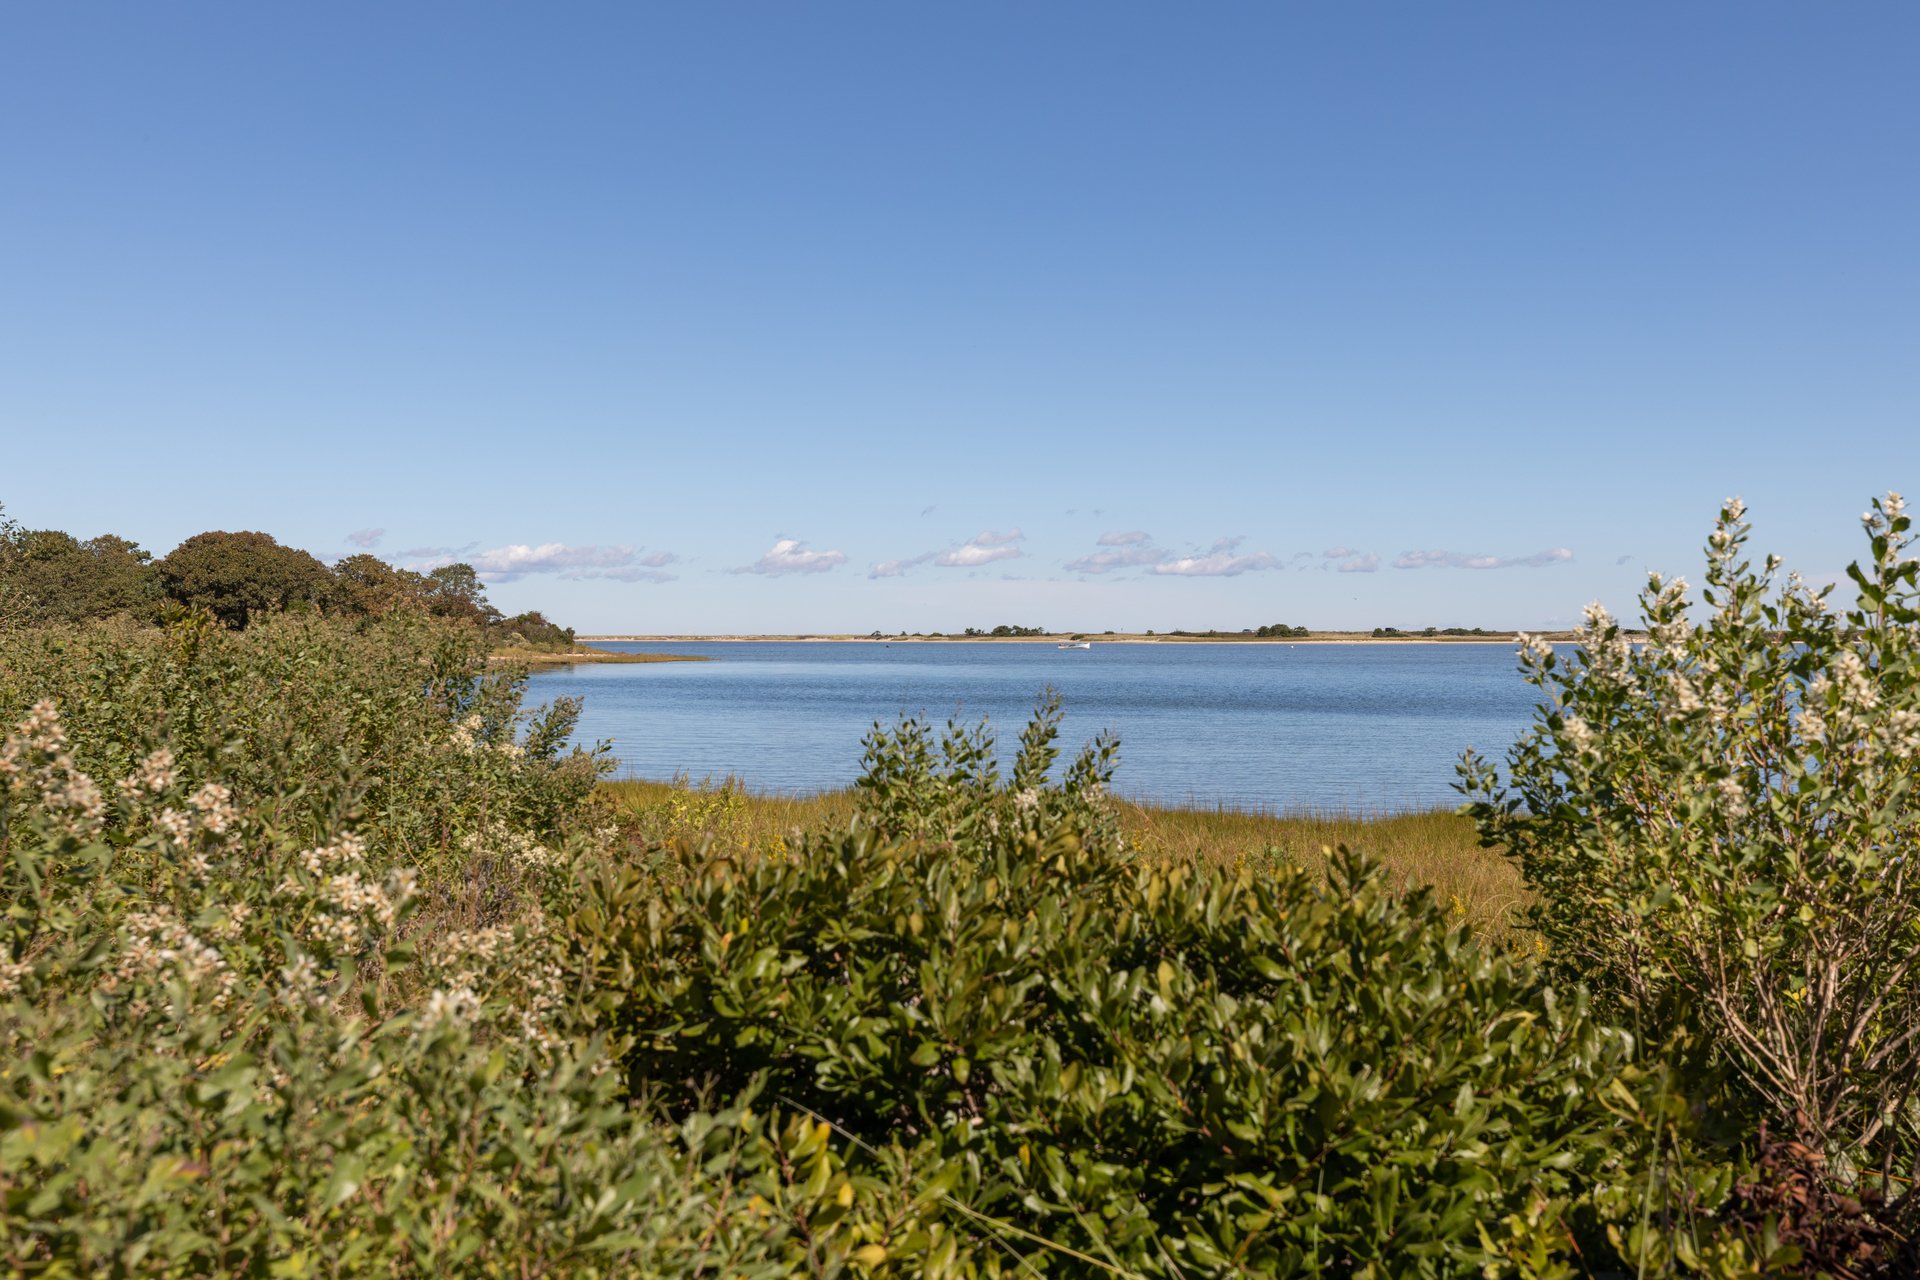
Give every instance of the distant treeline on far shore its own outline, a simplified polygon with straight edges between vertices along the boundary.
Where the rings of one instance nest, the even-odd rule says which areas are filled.
[[[1448,627],[1403,628],[1386,626],[1365,630],[1315,630],[1302,625],[1275,623],[1252,628],[1195,630],[1178,628],[1162,631],[1147,629],[1141,632],[1093,631],[1053,631],[1045,627],[1002,624],[989,628],[968,627],[958,632],[925,631],[889,633],[876,629],[865,636],[871,640],[900,639],[989,639],[1030,638],[1078,640],[1096,638],[1126,639],[1135,637],[1219,640],[1304,639],[1317,636],[1342,638],[1369,637],[1380,639],[1472,638],[1494,640],[1510,638],[1516,634],[1512,628]]]

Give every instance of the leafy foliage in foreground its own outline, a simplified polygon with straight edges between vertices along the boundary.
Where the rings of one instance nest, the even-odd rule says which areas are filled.
[[[1852,571],[1862,602],[1843,614],[1794,576],[1776,591],[1777,557],[1758,568],[1743,558],[1749,531],[1739,501],[1729,503],[1709,541],[1703,622],[1688,620],[1686,581],[1653,578],[1643,598],[1648,641],[1636,649],[1598,605],[1589,610],[1586,639],[1569,661],[1540,643],[1525,650],[1524,672],[1547,695],[1538,724],[1513,750],[1504,789],[1487,762],[1471,757],[1462,765],[1485,840],[1511,849],[1538,893],[1533,918],[1562,972],[1591,983],[1606,1006],[1658,1038],[1690,1036],[1739,1078],[1760,1114],[1825,1157],[1848,1182],[1853,1169],[1920,1178],[1920,803],[1920,596],[1903,503],[1892,495],[1867,514],[1870,560]]]
[[[656,871],[611,870],[587,892],[574,934],[609,1030],[628,1040],[628,1088],[685,1116],[717,1096],[760,1089],[830,1120],[886,1169],[909,1164],[968,1211],[1007,1224],[1011,1240],[1047,1239],[1034,1264],[1073,1272],[1103,1265],[1125,1274],[1450,1275],[1572,1245],[1572,1221],[1595,1216],[1593,1192],[1622,1171],[1634,1135],[1615,1096],[1636,1086],[1628,1038],[1594,1022],[1578,992],[1557,996],[1525,964],[1483,951],[1422,892],[1398,897],[1363,857],[1341,854],[1328,885],[1301,868],[1263,879],[1197,868],[1136,867],[1118,845],[1100,792],[1109,766],[1098,747],[1079,757],[1057,790],[1037,785],[1051,760],[1054,707],[1029,726],[1009,782],[999,783],[982,736],[953,731],[936,757],[923,725],[873,737],[863,789],[865,824],[809,841],[782,860],[681,862]]]
[[[591,754],[561,751],[580,708],[565,699],[537,714],[522,712],[523,679],[476,677],[485,657],[484,639],[472,630],[402,617],[361,629],[309,616],[268,619],[242,635],[189,616],[164,631],[119,622],[83,628],[22,630],[6,635],[0,669],[0,715],[11,725],[43,698],[58,707],[78,769],[97,779],[125,778],[153,751],[165,748],[183,779],[226,785],[241,808],[258,812],[278,837],[317,845],[349,825],[363,836],[384,869],[389,862],[414,866],[431,883],[473,869],[467,842],[493,827],[555,837],[594,785],[599,770]]]
[[[594,760],[560,753],[571,713],[521,716],[515,682],[486,678],[470,636],[401,627],[372,640],[309,620],[231,633],[186,627],[165,636],[126,628],[0,642],[0,696],[15,727],[0,743],[0,1259],[8,1273],[50,1275],[782,1275],[885,1268],[884,1241],[919,1229],[935,1252],[955,1246],[910,1194],[847,1172],[821,1125],[738,1101],[670,1127],[645,1121],[623,1105],[606,1048],[574,1018],[551,919],[565,919],[583,846],[571,822]],[[440,857],[431,879],[408,864],[420,852]],[[27,687],[61,695],[20,709]]]

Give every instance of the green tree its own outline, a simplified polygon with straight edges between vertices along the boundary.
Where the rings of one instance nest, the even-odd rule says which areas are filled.
[[[84,541],[56,530],[26,530],[0,517],[0,596],[7,602],[0,609],[22,622],[76,622],[123,613],[148,613],[160,594],[150,555],[127,539],[108,534]]]
[[[211,531],[187,539],[156,565],[167,596],[185,606],[206,608],[230,627],[244,628],[253,615],[264,611],[317,607],[330,601],[335,581],[324,564],[305,551],[281,545],[266,533]]]
[[[572,647],[575,633],[573,629],[559,626],[539,611],[527,611],[494,624],[490,630],[511,645],[550,649],[566,649]]]
[[[484,588],[475,569],[469,563],[455,563],[432,569],[428,575],[426,600],[429,608],[437,616],[489,624],[498,621],[499,613],[486,600]]]
[[[14,581],[10,572],[16,552],[16,540],[21,531],[19,525],[6,515],[4,504],[0,504],[0,629],[24,621],[27,615],[27,605],[23,591]]]
[[[360,553],[341,560],[333,568],[335,583],[334,601],[337,608],[348,615],[379,618],[408,607],[424,608],[434,588],[430,580],[423,575],[391,565],[372,554]]]

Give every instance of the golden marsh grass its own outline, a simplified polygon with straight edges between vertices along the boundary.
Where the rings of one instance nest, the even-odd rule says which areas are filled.
[[[1442,903],[1489,939],[1505,940],[1512,931],[1528,898],[1517,869],[1496,851],[1480,847],[1470,820],[1445,809],[1381,817],[1334,813],[1279,814],[1190,806],[1153,806],[1118,799],[1115,807],[1126,839],[1143,857],[1197,861],[1258,872],[1261,865],[1281,861],[1317,868],[1323,864],[1322,851],[1342,845],[1362,849],[1387,865],[1403,886],[1433,885]],[[698,782],[626,780],[601,784],[599,796],[621,828],[636,840],[712,842],[717,850],[751,856],[781,854],[798,832],[843,827],[853,815],[855,798],[849,789],[798,796],[754,794],[733,778]]]

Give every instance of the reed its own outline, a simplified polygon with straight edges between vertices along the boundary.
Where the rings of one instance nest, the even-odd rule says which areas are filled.
[[[1490,940],[1510,939],[1528,898],[1518,871],[1499,852],[1480,847],[1471,821],[1446,809],[1383,816],[1336,811],[1277,813],[1202,806],[1163,806],[1116,800],[1116,812],[1128,844],[1146,858],[1169,861],[1188,860],[1255,870],[1282,862],[1324,868],[1327,851],[1343,846],[1364,850],[1388,866],[1403,889],[1431,885],[1446,908]],[[797,796],[752,793],[738,778],[692,780],[684,776],[671,781],[624,780],[600,784],[598,799],[629,839],[645,842],[712,842],[716,851],[745,856],[782,856],[801,832],[843,828],[854,814],[854,794],[846,789]]]
[[[705,655],[641,653],[623,653],[576,644],[573,648],[551,649],[513,646],[494,649],[488,659],[497,666],[543,667],[585,664],[620,664],[707,661]]]

